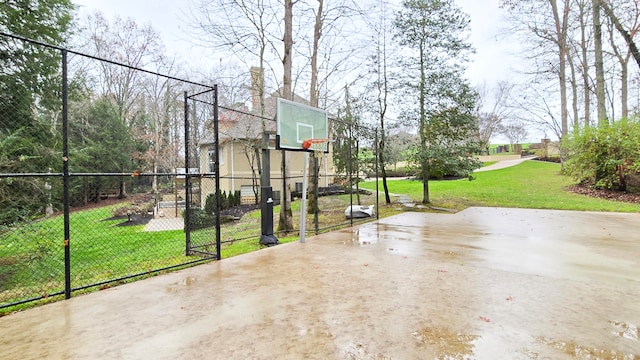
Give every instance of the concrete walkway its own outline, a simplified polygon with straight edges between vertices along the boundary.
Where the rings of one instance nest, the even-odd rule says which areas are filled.
[[[158,219],[153,219],[149,221],[149,223],[145,226],[144,231],[151,232],[161,231],[176,230],[184,230],[184,222],[182,218],[156,218]]]
[[[488,166],[483,167],[479,169],[474,170],[474,172],[480,172],[501,169],[514,166],[519,164],[527,160],[532,160],[538,158],[534,156],[533,157],[529,157],[513,159],[497,161],[497,162]]]
[[[640,257],[640,214],[622,214],[494,208],[470,208],[455,214],[405,213],[356,227],[309,238],[306,243],[294,242],[77,297],[0,318],[0,359],[485,359],[637,359],[640,355]]]

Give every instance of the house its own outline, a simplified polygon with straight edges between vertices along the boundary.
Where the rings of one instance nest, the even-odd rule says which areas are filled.
[[[225,110],[219,112],[219,150],[220,192],[232,193],[240,191],[242,203],[257,203],[260,192],[259,162],[256,155],[261,150],[263,122],[267,131],[275,133],[276,127],[275,117],[278,92],[275,92],[264,100],[265,106],[265,117],[255,116],[255,109],[259,109],[259,99],[257,105],[254,96],[253,107],[254,111],[250,111],[246,106],[238,106],[235,111]],[[274,199],[279,201],[283,186],[281,167],[284,151],[274,149],[276,140],[272,139],[269,147],[271,168],[270,176]],[[212,173],[215,165],[214,138],[213,131],[208,131],[199,144],[200,158],[200,173]],[[289,161],[287,165],[290,171],[290,187],[292,191],[301,189],[303,179],[304,161],[304,152],[294,151],[289,151]],[[320,155],[320,173],[319,186],[329,186],[333,181],[334,173],[332,157],[330,153]],[[201,181],[201,203],[204,207],[207,196],[215,192],[214,177],[204,177]],[[296,95],[295,102],[306,102]]]

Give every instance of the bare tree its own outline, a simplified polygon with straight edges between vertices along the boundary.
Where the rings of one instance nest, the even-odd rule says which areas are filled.
[[[143,68],[158,61],[164,54],[165,50],[158,33],[150,26],[139,26],[133,19],[123,19],[116,16],[111,23],[102,14],[97,12],[87,18],[88,33],[90,37],[87,42],[88,52],[94,55],[138,68]],[[131,110],[133,105],[141,95],[144,74],[134,69],[121,66],[117,66],[104,62],[99,62],[99,72],[100,82],[103,86],[102,92],[110,97],[117,106],[121,120],[130,125],[133,118]]]
[[[600,4],[607,17],[610,19],[614,26],[625,40],[628,46],[630,51],[639,67],[640,67],[640,51],[637,46],[633,39],[633,35],[638,32],[637,23],[635,27],[631,27],[631,31],[626,30],[623,25],[615,14],[608,0],[604,0]],[[633,0],[633,4],[635,8],[635,12],[637,15],[639,6],[637,0]]]
[[[626,119],[629,115],[628,95],[629,91],[629,70],[628,66],[632,55],[632,50],[627,44],[623,45],[619,44],[614,27],[615,27],[614,20],[618,22],[618,26],[621,26],[620,19],[614,16],[608,16],[609,20],[607,29],[609,37],[609,42],[615,59],[617,60],[620,67],[620,82],[621,116]],[[638,8],[638,2],[634,5],[626,2],[617,4],[622,13],[626,15],[624,20],[634,29],[640,27],[640,12]],[[603,4],[603,10],[606,6],[610,11],[609,5]]]
[[[86,20],[87,32],[89,38],[84,40],[88,52],[99,57],[120,63],[128,66],[115,65],[104,61],[96,62],[97,68],[87,70],[100,87],[99,91],[107,97],[116,107],[120,121],[124,124],[138,132],[138,137],[150,135],[137,128],[135,112],[141,109],[134,108],[143,102],[145,82],[149,80],[147,75],[137,69],[160,64],[164,61],[165,48],[157,32],[150,26],[140,26],[133,20],[116,17],[111,21],[107,20],[101,13],[97,12],[88,16]],[[120,197],[126,196],[125,181],[120,180]]]
[[[501,5],[508,10],[511,15],[511,20],[519,31],[525,31],[534,35],[537,41],[532,43],[534,47],[528,55],[533,56],[547,55],[544,50],[553,45],[556,49],[555,55],[556,61],[552,63],[544,61],[545,65],[537,70],[542,73],[547,72],[553,72],[557,77],[558,88],[560,93],[560,120],[563,137],[568,133],[567,66],[569,17],[571,0],[501,0]],[[535,53],[540,49],[544,51]]]
[[[143,86],[143,93],[140,106],[147,113],[145,125],[135,128],[142,133],[137,134],[139,138],[144,140],[149,144],[149,148],[141,155],[151,167],[151,171],[155,174],[161,169],[170,171],[178,165],[178,160],[176,156],[179,152],[177,146],[177,139],[173,139],[178,134],[173,134],[170,130],[177,124],[181,116],[182,103],[178,101],[179,93],[176,81],[161,77],[148,77]],[[174,61],[158,63],[159,67],[170,72],[173,67]],[[157,175],[152,177],[152,188],[154,192],[158,192]]]
[[[374,57],[376,77],[375,86],[377,94],[376,109],[377,116],[380,128],[380,136],[378,156],[380,167],[382,174],[383,186],[385,197],[385,203],[390,204],[391,200],[387,182],[387,167],[388,160],[386,156],[387,144],[386,114],[388,109],[389,92],[389,84],[387,58],[387,19],[386,4],[380,0],[380,14],[379,19],[380,23],[372,26],[374,31],[378,34],[376,41],[376,53]]]
[[[589,51],[588,26],[588,0],[577,0],[577,5],[579,9],[578,21],[580,30],[580,40],[579,42],[582,80],[584,103],[583,101],[584,117],[584,126],[586,127],[590,126],[590,120],[591,116],[590,112],[591,98],[591,83],[589,73],[589,60],[588,55]]]
[[[515,150],[515,145],[521,144],[526,138],[528,134],[526,127],[523,123],[519,122],[513,122],[508,124],[503,127],[502,134],[509,140],[510,144],[512,150]]]
[[[477,118],[478,122],[478,134],[481,150],[486,153],[488,153],[492,136],[501,132],[503,122],[511,115],[514,110],[510,103],[512,94],[516,85],[506,81],[502,81],[497,83],[495,87],[491,89],[488,88],[486,83],[476,89],[479,95]]]
[[[292,85],[292,75],[293,43],[293,6],[298,1],[288,0],[284,0],[284,26],[283,47],[284,47],[282,59],[283,69],[283,92],[282,97],[289,100],[293,100]],[[290,169],[288,165],[290,162],[290,152],[282,150],[282,156],[281,169],[283,177],[283,190],[281,200],[281,205],[278,229],[288,231],[293,230],[291,202],[291,187],[289,182],[285,180],[290,178]]]

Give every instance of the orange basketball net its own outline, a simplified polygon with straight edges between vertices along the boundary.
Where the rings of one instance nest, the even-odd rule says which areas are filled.
[[[329,142],[329,139],[325,138],[318,138],[316,139],[308,139],[303,141],[302,145],[304,149],[309,150],[309,149],[315,151],[323,151],[327,150],[325,144]]]

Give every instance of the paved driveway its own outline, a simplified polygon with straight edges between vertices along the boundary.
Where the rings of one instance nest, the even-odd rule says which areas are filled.
[[[640,320],[640,215],[491,208],[471,208],[456,214],[405,213],[369,224],[309,238],[306,243],[291,243],[78,297],[0,318],[0,359],[442,359],[636,359],[640,354],[639,330]]]

